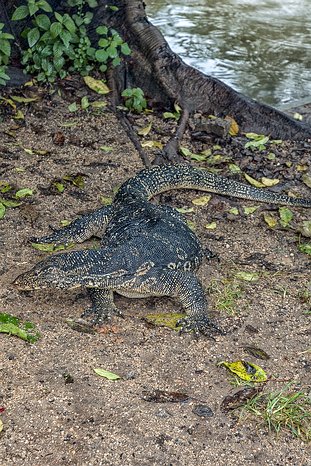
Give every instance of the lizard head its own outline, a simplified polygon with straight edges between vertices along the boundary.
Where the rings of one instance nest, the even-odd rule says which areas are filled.
[[[38,263],[31,269],[17,276],[13,283],[19,290],[36,290],[48,288],[53,288],[66,289],[75,288],[82,285],[78,283],[79,273],[72,273],[77,270],[72,263],[72,269],[69,267],[72,262],[69,255],[74,253],[66,253],[62,254],[57,254],[46,259]]]

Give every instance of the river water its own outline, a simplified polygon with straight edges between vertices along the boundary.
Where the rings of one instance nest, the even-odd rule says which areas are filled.
[[[241,92],[262,102],[277,106],[281,106],[289,102],[311,97],[311,0],[146,0],[149,19],[161,29],[172,49],[182,57],[184,61],[206,73],[220,79]]]

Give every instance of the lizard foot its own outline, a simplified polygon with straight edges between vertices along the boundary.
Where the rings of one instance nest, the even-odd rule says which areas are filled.
[[[202,334],[211,338],[214,339],[212,333],[216,333],[224,335],[224,331],[221,329],[205,315],[201,316],[189,316],[179,320],[176,325],[181,327],[180,333],[186,333],[193,332],[197,338],[201,333]]]
[[[95,306],[92,306],[88,308],[81,314],[81,318],[87,318],[91,316],[93,316],[91,320],[89,321],[94,325],[102,325],[105,323],[109,322],[114,315],[124,318],[123,314],[122,313],[116,306],[112,306],[108,308],[99,308]]]

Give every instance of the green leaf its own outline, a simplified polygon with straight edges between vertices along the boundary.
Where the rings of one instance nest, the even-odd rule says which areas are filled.
[[[185,318],[185,314],[177,313],[159,313],[155,314],[149,314],[145,316],[144,320],[149,323],[155,326],[164,326],[176,331],[180,331],[182,325],[178,325],[178,323],[181,319]]]
[[[29,15],[29,10],[28,6],[24,5],[17,7],[12,16],[12,20],[16,21],[21,20],[25,18]]]
[[[286,207],[279,207],[280,223],[283,227],[287,227],[293,218],[294,216],[293,212],[288,208]]]
[[[53,10],[49,3],[47,1],[43,0],[39,0],[38,5],[40,8],[46,12],[52,12]]]
[[[68,110],[71,112],[76,112],[79,108],[76,102],[74,102],[68,106]]]
[[[11,53],[11,47],[9,41],[5,40],[0,40],[0,52],[1,52],[5,55],[9,57]],[[1,53],[0,56],[1,58]]]
[[[299,251],[306,254],[311,255],[311,243],[302,243],[298,245],[298,247]]]
[[[33,194],[33,190],[29,188],[24,188],[19,190],[15,193],[15,197],[18,199],[25,198],[23,197],[29,196]]]
[[[81,102],[81,107],[83,110],[87,109],[90,105],[89,101],[87,96],[83,96],[85,97],[82,97]]]
[[[59,23],[63,23],[63,16],[57,12],[55,12],[54,15],[57,20]]]
[[[212,222],[208,224],[207,223],[204,227],[209,230],[213,230],[217,228],[217,224],[214,220],[214,222]]]
[[[108,371],[101,368],[93,368],[94,372],[98,375],[102,377],[106,378],[109,380],[117,380],[122,378],[118,375],[114,373]]]
[[[127,43],[123,43],[121,46],[121,50],[122,54],[126,55],[130,55],[131,54],[131,50]]]
[[[57,190],[57,191],[61,193],[64,192],[65,188],[64,184],[59,182],[54,182],[53,185]]]
[[[108,27],[106,26],[100,26],[96,28],[96,32],[101,35],[107,35],[108,33]]]
[[[63,23],[67,30],[71,33],[75,33],[76,29],[77,29],[75,24],[72,18],[67,14],[64,15]]]
[[[37,43],[40,37],[40,32],[38,28],[34,28],[30,30],[27,35],[27,38],[30,49],[31,48]]]
[[[35,326],[29,321],[23,322],[19,319],[12,315],[5,313],[0,313],[0,333],[6,333],[17,336],[22,339],[30,343],[34,343],[41,337],[40,333],[35,330]]]
[[[250,282],[253,282],[258,281],[259,277],[259,274],[255,272],[250,272],[240,271],[242,272],[237,272],[235,275],[238,279]]]
[[[260,206],[253,206],[247,207],[249,206],[243,206],[243,210],[246,215],[249,215],[255,212],[259,207]]]
[[[33,102],[38,100],[38,97],[28,98],[20,96],[15,96],[13,95],[9,97],[16,102],[21,103],[28,103]]]
[[[51,22],[48,16],[44,14],[40,14],[36,16],[36,20],[35,21],[37,26],[46,31],[49,30],[51,23]]]
[[[9,199],[0,198],[0,203],[4,205],[5,207],[9,207],[12,208],[17,207],[21,204],[20,202]]]
[[[1,202],[0,205],[0,219],[2,219],[4,217],[6,209],[5,205]]]
[[[73,247],[74,243],[70,243],[65,245],[64,244],[60,244],[56,246],[54,244],[38,243],[31,243],[31,244],[34,249],[39,250],[45,252],[52,252],[64,250]]]
[[[35,14],[38,10],[39,12],[40,7],[33,1],[29,0],[31,1],[28,1],[28,5],[29,11],[30,16],[36,15]]]
[[[51,24],[50,29],[50,33],[52,38],[54,39],[59,36],[63,29],[62,25],[58,22],[55,22]]]
[[[108,153],[112,151],[112,147],[110,146],[100,146],[100,150],[105,151],[103,152]]]

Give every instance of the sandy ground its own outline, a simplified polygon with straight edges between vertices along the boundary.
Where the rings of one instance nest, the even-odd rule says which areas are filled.
[[[250,216],[227,213],[233,207],[255,204],[216,196],[205,206],[194,206],[191,200],[202,195],[193,191],[167,193],[154,201],[181,207],[194,207],[186,217],[194,223],[200,240],[220,258],[204,262],[199,275],[209,295],[210,314],[226,332],[224,336],[216,335],[214,340],[203,337],[197,340],[190,335],[181,335],[166,328],[149,326],[142,318],[149,313],[180,310],[178,302],[166,298],[132,299],[116,296],[116,303],[125,315],[124,319],[115,318],[112,324],[92,334],[74,330],[67,323],[68,317],[76,319],[89,304],[86,293],[53,291],[19,292],[12,285],[13,279],[47,255],[32,248],[28,238],[49,233],[49,224],[59,228],[61,220],[72,219],[101,205],[101,196],[113,196],[113,189],[142,168],[142,162],[120,124],[109,110],[69,113],[67,104],[75,98],[66,94],[63,99],[56,95],[24,108],[25,120],[15,121],[5,114],[1,126],[1,179],[19,188],[31,188],[34,194],[26,198],[20,207],[8,209],[0,224],[0,310],[34,323],[43,336],[32,346],[15,337],[0,333],[0,405],[5,409],[1,416],[4,427],[0,437],[0,466],[121,465],[125,466],[242,465],[311,466],[310,449],[307,444],[285,432],[277,436],[251,420],[221,411],[220,405],[224,397],[237,391],[225,369],[216,365],[218,361],[243,359],[260,364],[273,379],[265,389],[269,391],[283,387],[285,380],[293,380],[306,392],[310,391],[310,335],[309,318],[310,302],[303,298],[310,285],[310,259],[297,250],[297,235],[294,231],[268,228],[263,219],[262,208]],[[263,156],[243,153],[237,143],[223,143],[223,150],[253,176],[279,177],[283,187],[310,198],[310,191],[303,183],[296,166],[310,163],[310,144],[277,146],[277,160],[270,163]],[[157,403],[144,400],[144,393],[157,389],[182,392],[191,397],[186,401]],[[165,140],[174,123],[163,124],[160,118],[147,116],[132,122],[142,128],[150,117],[154,120],[152,133],[145,139]],[[219,302],[232,282],[239,284],[240,292],[231,315],[219,307]],[[84,174],[85,185],[82,189],[66,181],[63,194],[53,188],[53,182],[66,176]],[[266,361],[259,361],[243,352],[244,344],[252,344],[265,350],[271,358]],[[105,380],[93,372],[95,366],[118,373],[123,379],[116,381]],[[255,283],[234,279],[238,271],[259,272],[259,278]],[[212,409],[207,417],[199,416],[194,412],[200,403]],[[306,209],[292,209],[298,222],[308,218]],[[217,221],[216,230],[206,230],[205,225]],[[215,141],[201,143],[200,149],[212,147]],[[191,149],[189,134],[183,143]],[[93,239],[82,247],[94,247]],[[220,165],[223,174],[227,174],[226,165]],[[109,152],[102,151],[101,146],[109,146]]]

